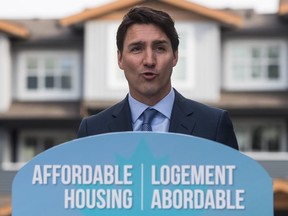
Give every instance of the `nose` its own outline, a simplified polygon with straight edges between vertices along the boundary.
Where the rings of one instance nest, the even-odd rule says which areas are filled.
[[[145,53],[144,59],[144,63],[143,61],[145,67],[150,68],[151,68],[155,67],[156,63],[156,56],[152,49],[147,49]]]

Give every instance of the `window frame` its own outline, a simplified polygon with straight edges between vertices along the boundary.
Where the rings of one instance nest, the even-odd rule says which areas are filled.
[[[236,136],[239,143],[239,135],[237,135],[237,128],[240,125],[241,128],[245,128],[246,132],[248,131],[250,133],[247,135],[249,140],[251,141],[252,135],[252,128],[254,128],[258,126],[275,125],[280,126],[281,130],[280,145],[280,151],[276,152],[268,151],[253,151],[252,148],[252,142],[250,143],[245,143],[246,145],[250,145],[247,147],[251,149],[247,151],[243,151],[241,152],[257,160],[288,160],[288,148],[287,141],[288,143],[287,130],[287,125],[284,119],[267,119],[234,119],[233,123]]]
[[[17,78],[18,85],[16,93],[16,98],[20,100],[43,100],[47,101],[58,100],[65,100],[63,101],[72,100],[76,100],[80,98],[80,55],[77,51],[49,50],[26,50],[18,53],[17,58],[18,62],[17,73],[18,80]],[[51,58],[58,60],[66,58],[71,59],[72,64],[71,73],[71,88],[67,89],[63,88],[45,88],[45,79],[49,73],[45,71],[44,64],[44,60]],[[40,77],[41,88],[37,88],[33,90],[29,90],[26,84],[26,81],[31,73],[26,69],[28,68],[27,64],[29,58],[37,58],[38,65],[40,61],[42,63],[39,70],[35,70],[35,76],[39,78]],[[59,75],[65,76],[65,72],[59,72],[61,67],[55,68],[56,74],[50,75],[55,78]],[[61,77],[59,77],[60,82]]]
[[[224,42],[224,76],[223,87],[225,90],[248,91],[269,91],[286,90],[288,87],[288,76],[286,72],[287,68],[287,57],[288,59],[287,50],[288,46],[285,40],[279,39],[235,39]],[[276,46],[280,48],[279,59],[279,79],[275,80],[264,79],[254,80],[253,81],[252,76],[248,76],[246,80],[237,80],[233,77],[234,71],[232,70],[234,61],[233,60],[232,51],[238,47],[245,48],[246,52],[254,47],[252,46],[266,50],[270,47]],[[251,74],[252,72],[251,67],[251,58],[246,57],[248,58],[243,66],[249,69],[245,69]],[[261,58],[261,63],[265,62],[266,63],[261,65],[269,65],[265,61],[269,60]]]
[[[7,139],[5,143],[4,144],[2,158],[3,156],[2,166],[3,170],[12,171],[17,171],[18,170],[25,165],[28,161],[24,161],[23,159],[23,155],[22,154],[25,147],[25,138],[30,137],[36,138],[38,140],[36,149],[37,148],[38,152],[33,156],[33,158],[44,151],[43,142],[44,139],[47,138],[53,139],[55,144],[55,145],[52,146],[54,147],[58,145],[69,141],[74,139],[75,135],[73,131],[64,129],[62,130],[37,130],[27,129],[29,130],[24,130],[20,131],[18,135],[18,139],[16,147],[16,149],[12,149],[12,145],[11,145],[9,140],[8,139],[8,132],[6,135]],[[12,151],[15,151],[16,155],[16,160],[14,163],[12,160]]]

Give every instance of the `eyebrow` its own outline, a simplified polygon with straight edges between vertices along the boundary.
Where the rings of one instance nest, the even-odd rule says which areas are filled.
[[[168,41],[164,40],[156,40],[151,44],[155,45],[164,44],[169,44]],[[144,45],[146,43],[143,41],[136,41],[138,42],[134,42],[128,45],[128,47],[140,45]]]
[[[157,41],[153,42],[153,45],[166,44],[168,45],[169,44],[168,41],[164,40],[155,40]]]
[[[145,42],[143,41],[136,41],[138,42],[134,42],[130,44],[128,44],[128,47],[136,46],[145,44]]]

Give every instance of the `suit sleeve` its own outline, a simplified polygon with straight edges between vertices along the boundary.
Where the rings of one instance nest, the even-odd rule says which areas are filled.
[[[227,112],[228,111],[223,111],[220,118],[218,127],[217,132],[216,141],[227,145],[237,150],[239,150],[238,144],[233,127],[231,120]]]
[[[83,119],[80,124],[77,134],[78,139],[79,138],[86,137],[87,135],[87,119]]]

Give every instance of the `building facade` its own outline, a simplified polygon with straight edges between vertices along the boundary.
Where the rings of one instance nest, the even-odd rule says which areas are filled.
[[[187,97],[214,106],[228,110],[233,122],[241,151],[261,163],[274,180],[275,215],[287,214],[288,208],[288,93],[288,1],[280,1],[278,14],[256,14],[250,10],[237,11],[221,10],[213,10],[184,0],[178,1],[167,0],[159,1],[120,0],[58,20],[0,20],[0,74],[1,78],[0,93],[0,215],[10,215],[11,186],[14,175],[26,162],[39,153],[53,146],[75,138],[79,123],[84,116],[99,112],[122,99],[127,94],[128,88],[123,72],[118,69],[115,37],[117,28],[124,14],[132,7],[140,4],[167,11],[175,20],[180,39],[179,54],[179,62],[173,73],[172,85]]]

